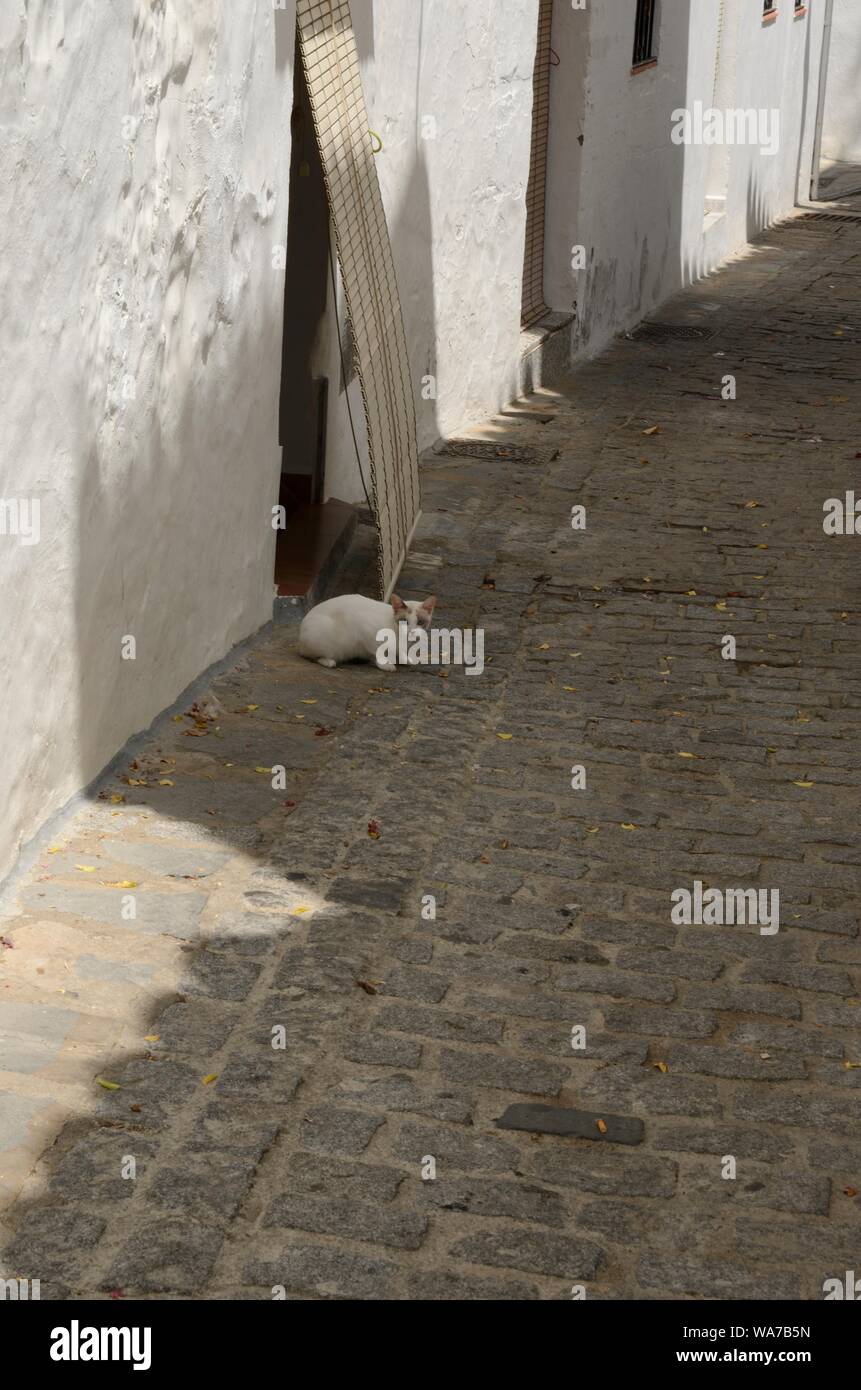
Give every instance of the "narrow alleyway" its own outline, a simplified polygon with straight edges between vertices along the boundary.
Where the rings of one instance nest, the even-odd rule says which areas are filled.
[[[4,1273],[41,1279],[42,1297],[167,1296],[202,1298],[342,1297],[376,1299],[568,1299],[577,1285],[591,1298],[822,1298],[822,1281],[857,1266],[861,1182],[858,899],[861,678],[858,537],[823,534],[823,504],[861,479],[858,406],[861,221],[799,217],[764,235],[745,255],[663,307],[658,319],[696,334],[623,338],[556,392],[544,392],[474,434],[535,450],[533,461],[436,456],[422,470],[424,518],[399,593],[438,593],[437,625],[484,628],[486,670],[321,669],[294,656],[295,629],[271,629],[189,714],[168,715],[159,734],[47,848],[0,927],[0,1181],[7,1203]],[[704,886],[779,889],[780,927],[673,925],[671,892]],[[571,1132],[550,1133],[545,1107],[562,1108]],[[721,399],[725,375],[736,377],[737,399]],[[586,506],[586,529],[571,528],[574,505]],[[735,661],[720,655],[726,634],[737,640]],[[586,789],[572,789],[573,766],[585,768]]]

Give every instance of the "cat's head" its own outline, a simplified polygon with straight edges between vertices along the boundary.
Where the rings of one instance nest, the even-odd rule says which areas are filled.
[[[422,601],[404,601],[394,593],[390,600],[396,621],[405,622],[410,630],[416,627],[430,628],[437,596],[431,596]]]

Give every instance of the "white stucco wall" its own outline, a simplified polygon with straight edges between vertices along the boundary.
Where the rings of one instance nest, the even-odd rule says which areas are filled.
[[[537,27],[537,0],[358,0],[351,0],[370,124],[384,143],[376,161],[392,243],[417,400],[419,448],[496,409],[514,395],[519,352],[520,312],[525,215],[524,199],[529,163],[533,72]],[[352,502],[362,498],[343,395],[338,393],[336,375],[330,378],[326,491]],[[436,399],[421,399],[421,381],[426,374],[436,377]],[[353,387],[354,415],[361,414],[360,397]]]
[[[575,351],[594,354],[616,332],[631,326],[680,287],[712,269],[763,227],[793,207],[799,185],[806,191],[809,181],[823,5],[814,0],[804,18],[795,20],[790,4],[780,4],[777,22],[762,24],[762,6],[747,0],[725,0],[726,37],[716,93],[715,55],[720,0],[661,0],[658,11],[658,65],[632,74],[633,5],[590,5],[580,12],[558,4],[554,13],[554,44],[563,62],[554,72],[553,116],[558,129],[551,136],[551,166],[548,183],[549,245],[546,267],[546,291],[549,305],[560,310],[579,304],[572,339]],[[757,146],[733,145],[727,149],[726,212],[705,222],[705,202],[713,161],[712,146],[672,143],[672,112],[696,102],[780,111],[780,139],[776,154],[763,154]],[[586,247],[587,270],[572,272],[569,248],[575,243]],[[565,138],[565,110],[572,114],[575,133]],[[583,135],[582,149],[573,147],[577,132]]]
[[[286,238],[294,15],[273,12],[272,0],[114,0],[11,0],[0,7],[0,50],[3,142],[0,157],[0,358],[3,370],[1,497],[41,500],[41,540],[33,546],[0,534],[0,677],[2,801],[0,876],[47,816],[90,780],[131,735],[149,723],[200,671],[271,616],[274,537],[269,521],[280,465],[277,431],[284,273],[273,270],[272,247]],[[136,660],[121,660],[121,640],[128,633],[136,639]]]
[[[861,5],[858,0],[834,0],[831,43],[822,148],[823,158],[861,165]]]

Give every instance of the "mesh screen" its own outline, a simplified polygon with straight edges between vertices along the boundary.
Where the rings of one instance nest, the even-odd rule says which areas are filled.
[[[528,326],[546,313],[543,288],[545,220],[545,193],[549,115],[552,10],[553,0],[539,0],[538,33],[533,79],[533,102],[530,165],[526,195],[526,236],[525,240],[521,315],[523,327]]]
[[[379,596],[387,596],[401,567],[420,506],[415,410],[406,341],[388,231],[378,182],[348,0],[296,0],[299,53],[305,74],[322,163],[363,401],[377,535]]]

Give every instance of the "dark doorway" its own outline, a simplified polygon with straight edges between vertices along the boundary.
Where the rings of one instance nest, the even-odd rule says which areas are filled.
[[[315,344],[319,347],[325,327],[329,271],[329,212],[321,162],[312,120],[305,78],[297,43],[291,128],[291,151],[279,431],[279,441],[283,449],[279,502],[285,507],[288,519],[305,505],[321,502],[324,484],[327,387],[326,377],[314,374]]]
[[[295,53],[293,110],[291,116],[291,149],[279,425],[282,460],[279,495],[285,523],[276,533],[275,583],[278,597],[289,605],[299,602],[306,606],[320,598],[347,548],[356,526],[355,508],[334,499],[325,500],[326,436],[329,384],[325,371],[329,327],[330,241],[330,214],[318,142],[297,38]]]

